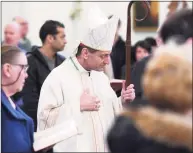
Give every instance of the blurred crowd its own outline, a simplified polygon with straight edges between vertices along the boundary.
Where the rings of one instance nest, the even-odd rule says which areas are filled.
[[[126,45],[119,33],[121,26],[121,20],[119,20],[113,30],[113,26],[109,26],[114,33],[103,40],[105,42],[110,41],[112,36],[112,43],[97,44],[97,34],[93,35],[95,41],[91,42],[91,36],[86,39],[79,44],[76,55],[69,59],[57,53],[64,50],[67,41],[66,38],[65,25],[58,21],[52,20],[48,20],[40,27],[39,34],[42,46],[32,46],[30,41],[27,36],[29,29],[27,20],[21,16],[17,16],[13,18],[12,22],[7,24],[4,28],[4,38],[1,44],[1,68],[2,80],[1,89],[2,143],[1,147],[3,152],[33,152],[34,133],[54,126],[63,120],[69,119],[70,114],[78,120],[90,123],[92,117],[93,123],[83,127],[83,133],[88,133],[81,138],[83,142],[75,145],[80,147],[74,150],[70,142],[67,150],[64,149],[55,150],[65,152],[66,151],[94,151],[92,152],[108,151],[114,153],[122,152],[133,153],[193,153],[192,142],[192,44],[193,32],[192,9],[182,9],[168,16],[157,32],[158,38],[148,37],[137,42],[131,46],[131,70],[131,84],[117,91],[113,91],[109,83],[111,79],[115,79],[126,80]],[[81,96],[82,86],[78,83],[82,79],[90,89],[92,83],[95,85],[97,98],[89,95],[91,91],[84,91]],[[99,142],[97,150],[85,149],[90,147],[92,141]],[[113,14],[106,19],[105,24],[114,24]],[[97,23],[95,27],[96,33],[105,33]],[[77,71],[71,71],[72,65],[84,76],[79,79]],[[56,151],[51,147],[40,151],[49,152],[54,152]],[[99,136],[94,141],[93,134],[97,131]],[[103,142],[108,149],[102,149]],[[102,122],[108,122],[111,126],[107,129],[107,123]],[[80,144],[86,145],[81,150]],[[96,124],[94,130],[90,126]],[[102,113],[100,115],[100,109],[104,109]],[[81,115],[84,119],[76,117]],[[100,137],[101,132],[105,134]],[[92,140],[89,135],[93,135]],[[91,132],[91,128],[95,132]],[[98,31],[97,26],[100,27]],[[95,19],[97,21],[97,15]]]

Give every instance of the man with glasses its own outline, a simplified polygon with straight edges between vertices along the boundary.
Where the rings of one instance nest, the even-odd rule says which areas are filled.
[[[22,108],[29,116],[33,118],[35,127],[35,131],[36,131],[37,123],[37,109],[40,92],[42,85],[44,81],[48,75],[52,70],[63,62],[65,58],[62,56],[58,54],[58,52],[63,50],[65,46],[66,42],[66,38],[64,25],[58,21],[48,20],[42,26],[40,30],[39,35],[43,45],[41,47],[37,47],[37,46],[33,47],[33,51],[27,53],[29,66],[28,73],[28,77],[25,84],[22,94],[24,104]]]
[[[89,27],[85,37],[80,42],[74,55],[65,60],[62,64],[53,70],[46,79],[42,87],[38,107],[38,130],[42,131],[46,129],[62,123],[67,120],[74,120],[78,129],[81,134],[76,135],[58,144],[54,147],[54,152],[103,152],[108,151],[105,141],[107,132],[116,114],[122,110],[122,104],[126,102],[126,101],[131,102],[135,97],[133,85],[129,85],[126,89],[123,83],[123,90],[120,98],[117,97],[113,89],[111,88],[109,79],[103,72],[105,65],[109,64],[109,60],[114,40],[118,22],[118,19],[114,17],[108,20],[98,8],[92,8],[88,14],[90,18],[88,23]]]

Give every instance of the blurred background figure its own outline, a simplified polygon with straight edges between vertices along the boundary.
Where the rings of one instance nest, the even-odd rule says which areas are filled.
[[[126,54],[125,49],[125,42],[122,38],[119,33],[121,26],[121,21],[119,18],[117,30],[115,36],[114,42],[111,54],[110,56],[112,65],[113,75],[115,79],[121,79],[122,68],[125,64],[125,58]],[[108,17],[109,19],[113,16],[112,15]]]
[[[145,41],[149,44],[150,44],[152,52],[154,51],[158,44],[157,45],[156,39],[155,39],[152,37],[149,37],[145,38]]]
[[[132,153],[193,153],[192,142],[192,48],[191,44],[187,45],[187,44],[181,46],[174,44],[168,44],[157,49],[155,53],[147,64],[147,67],[144,74],[143,83],[144,94],[150,103],[147,107],[134,105],[125,112],[120,115],[116,120],[108,134],[107,140],[110,152],[115,153],[123,152]]]
[[[20,47],[28,52],[31,51],[31,43],[29,39],[27,37],[28,32],[29,28],[28,25],[28,21],[24,18],[20,16],[17,16],[13,18],[13,21],[17,22],[20,26],[21,28],[21,36],[20,43]]]
[[[132,56],[134,63],[139,61],[143,59],[145,57],[149,56],[152,52],[152,48],[151,46],[147,41],[143,40],[142,41],[138,41],[134,46],[132,52],[133,55]]]
[[[131,48],[131,72],[134,66],[135,68],[135,63],[140,61],[146,57],[147,57],[154,51],[157,46],[156,41],[155,39],[151,37],[148,37],[144,40],[142,40],[135,43]],[[125,64],[122,68],[122,79],[126,79],[126,75],[125,70],[126,70],[126,66]]]
[[[4,29],[4,42],[3,40],[2,45],[10,45],[20,47],[19,40],[20,42],[21,36],[20,34],[21,28],[19,24],[15,22],[10,22],[12,23],[7,24]]]
[[[192,9],[183,9],[169,16],[165,21],[159,30],[158,33],[160,45],[166,44],[168,41],[172,39],[176,41],[177,44],[183,44],[188,43],[192,44],[193,32],[193,30]],[[143,101],[145,98],[143,94],[143,90],[141,85],[141,81],[146,65],[151,58],[151,56],[148,56],[137,62],[136,63],[133,67],[132,71],[131,72],[131,81],[134,85],[135,86],[136,98],[134,102],[131,104],[138,104],[139,101],[143,103],[139,103],[140,105],[142,104],[143,105],[147,104],[147,101]]]

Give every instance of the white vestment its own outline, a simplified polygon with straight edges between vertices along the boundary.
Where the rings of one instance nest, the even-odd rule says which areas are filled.
[[[120,98],[118,98],[113,90],[110,85],[109,79],[107,77],[103,72],[91,71],[89,77],[89,74],[79,63],[76,57],[71,58],[67,59],[59,66],[52,71],[46,79],[42,87],[38,107],[38,130],[43,130],[53,126],[57,124],[60,124],[66,120],[74,120],[78,128],[81,132],[81,134],[72,137],[55,145],[54,150],[56,152],[106,152],[108,151],[106,143],[106,135],[115,117],[115,114],[120,112],[122,109],[122,104]],[[96,96],[100,100],[101,104],[99,111],[80,111],[80,97],[86,88],[88,88],[92,96]]]

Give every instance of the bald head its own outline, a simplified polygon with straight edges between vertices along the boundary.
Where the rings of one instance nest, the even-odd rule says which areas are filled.
[[[13,18],[13,21],[17,22],[21,27],[21,36],[22,38],[26,36],[28,32],[28,23],[26,19],[20,16],[17,16]]]
[[[21,37],[21,32],[20,25],[15,22],[10,22],[12,23],[7,24],[4,29],[4,44],[10,45],[17,46]]]
[[[13,19],[13,21],[18,22],[16,23],[20,23],[27,20],[23,17],[19,16],[15,16]]]

